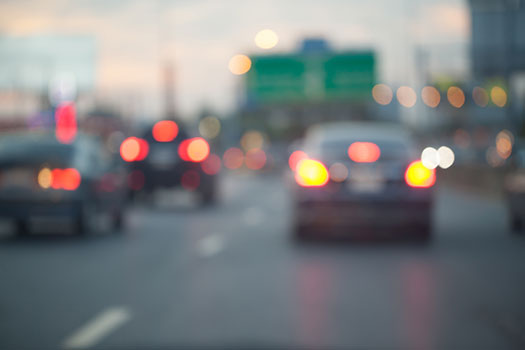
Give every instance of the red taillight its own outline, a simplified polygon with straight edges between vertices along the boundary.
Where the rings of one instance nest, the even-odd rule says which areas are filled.
[[[303,159],[305,159],[309,156],[304,152],[299,150],[293,151],[289,158],[288,162],[290,167],[292,171],[296,171],[296,167],[299,161]]]
[[[178,153],[182,160],[186,161],[197,162],[201,162],[205,160],[208,156],[210,152],[209,143],[201,137],[191,138],[192,139],[184,140],[179,146]]]
[[[127,162],[140,161],[145,159],[149,152],[149,145],[146,140],[135,137],[127,137],[122,143],[120,149],[120,153],[123,160]]]
[[[428,188],[434,185],[436,180],[435,173],[435,169],[429,169],[425,167],[421,161],[413,161],[407,168],[405,175],[405,180],[407,184],[412,187],[421,188]]]
[[[329,174],[324,164],[319,161],[310,159],[303,159],[297,164],[295,174],[295,179],[298,184],[304,187],[319,187],[324,186],[328,182],[329,178]]]
[[[351,160],[355,162],[364,163],[370,163],[374,162],[378,160],[380,156],[380,150],[378,146],[374,143],[368,142],[354,142],[349,146],[348,150],[348,154]]]
[[[56,125],[55,132],[56,138],[59,142],[64,143],[71,143],[75,139],[77,132],[77,127],[75,107],[72,103],[64,103],[57,108],[55,114],[55,121]]]
[[[81,176],[77,169],[71,168],[65,169],[53,169],[51,172],[51,187],[54,189],[61,189],[71,191],[76,190],[80,186],[81,180]]]
[[[168,120],[164,120],[158,122],[154,125],[152,130],[152,134],[155,140],[159,142],[169,142],[175,139],[178,134],[179,129],[177,124],[173,121]]]
[[[144,160],[147,156],[149,152],[149,145],[147,141],[143,139],[139,138],[138,137],[139,147],[139,152],[135,160],[136,161],[140,161]]]

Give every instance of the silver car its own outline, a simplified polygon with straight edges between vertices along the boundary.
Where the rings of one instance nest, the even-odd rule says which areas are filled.
[[[301,149],[291,156],[297,158],[290,162],[293,171],[294,179],[292,187],[294,207],[293,233],[298,239],[315,235],[319,236],[360,237],[364,238],[382,236],[401,236],[427,240],[431,237],[432,220],[433,187],[435,183],[435,171],[424,167],[419,159],[413,139],[409,133],[399,125],[373,122],[342,122],[315,126],[308,130]]]

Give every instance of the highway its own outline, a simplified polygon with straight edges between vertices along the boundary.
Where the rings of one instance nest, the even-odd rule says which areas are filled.
[[[34,235],[22,238],[11,235],[8,224],[3,224],[0,245],[0,349],[173,349],[177,348],[232,349],[256,348],[375,349],[525,349],[525,237],[509,233],[506,209],[501,197],[441,185],[436,192],[434,239],[428,245],[409,242],[385,242],[317,241],[299,244],[290,238],[290,198],[282,176],[277,174],[258,176],[247,173],[227,173],[221,177],[221,197],[216,206],[199,208],[188,198],[176,193],[162,193],[152,201],[134,204],[128,211],[125,233],[102,232],[84,237],[64,233],[55,225],[40,225]]]

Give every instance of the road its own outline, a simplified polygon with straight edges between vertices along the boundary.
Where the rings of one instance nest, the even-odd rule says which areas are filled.
[[[218,206],[200,209],[180,201],[172,205],[169,198],[160,198],[154,206],[136,206],[129,211],[127,230],[120,234],[103,233],[82,238],[56,233],[49,228],[28,238],[14,238],[5,231],[0,241],[0,349],[82,349],[260,348],[453,349],[525,349],[525,237],[511,235],[508,231],[505,208],[499,198],[448,188],[438,188],[435,212],[435,239],[428,245],[383,242],[294,244],[289,238],[289,199],[281,177],[277,175],[261,176],[231,174],[222,178],[222,197]]]

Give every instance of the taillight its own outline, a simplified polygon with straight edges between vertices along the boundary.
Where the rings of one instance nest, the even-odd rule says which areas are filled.
[[[39,186],[45,189],[50,187],[54,189],[61,189],[71,191],[75,190],[80,186],[81,180],[81,176],[77,169],[72,168],[62,169],[55,169],[51,170],[47,168],[44,168],[39,171],[37,179]]]
[[[120,153],[123,160],[127,162],[140,161],[145,159],[149,152],[149,145],[147,141],[143,139],[135,137],[127,137],[122,143],[120,149]]]
[[[154,125],[152,130],[152,134],[155,140],[159,142],[169,142],[175,139],[178,134],[179,129],[177,124],[173,121],[168,120],[164,120],[158,122]]]
[[[295,179],[298,184],[304,187],[319,187],[324,186],[328,182],[329,178],[329,174],[324,164],[319,161],[310,159],[303,159],[296,165]]]
[[[306,153],[300,150],[293,151],[289,158],[288,162],[289,166],[292,171],[295,171],[296,169],[297,164],[303,159],[305,159],[309,156]]]
[[[349,146],[348,151],[349,158],[355,162],[364,163],[370,163],[374,162],[378,160],[380,156],[380,149],[375,143],[369,142],[354,142]]]
[[[179,146],[178,153],[182,160],[186,161],[197,162],[201,162],[205,160],[209,156],[210,150],[209,145],[207,141],[200,137],[197,137],[182,141]]]
[[[425,167],[421,161],[415,161],[410,164],[406,170],[405,175],[405,180],[407,184],[412,187],[421,188],[428,188],[434,185],[436,180],[435,173],[435,169],[429,169]]]

